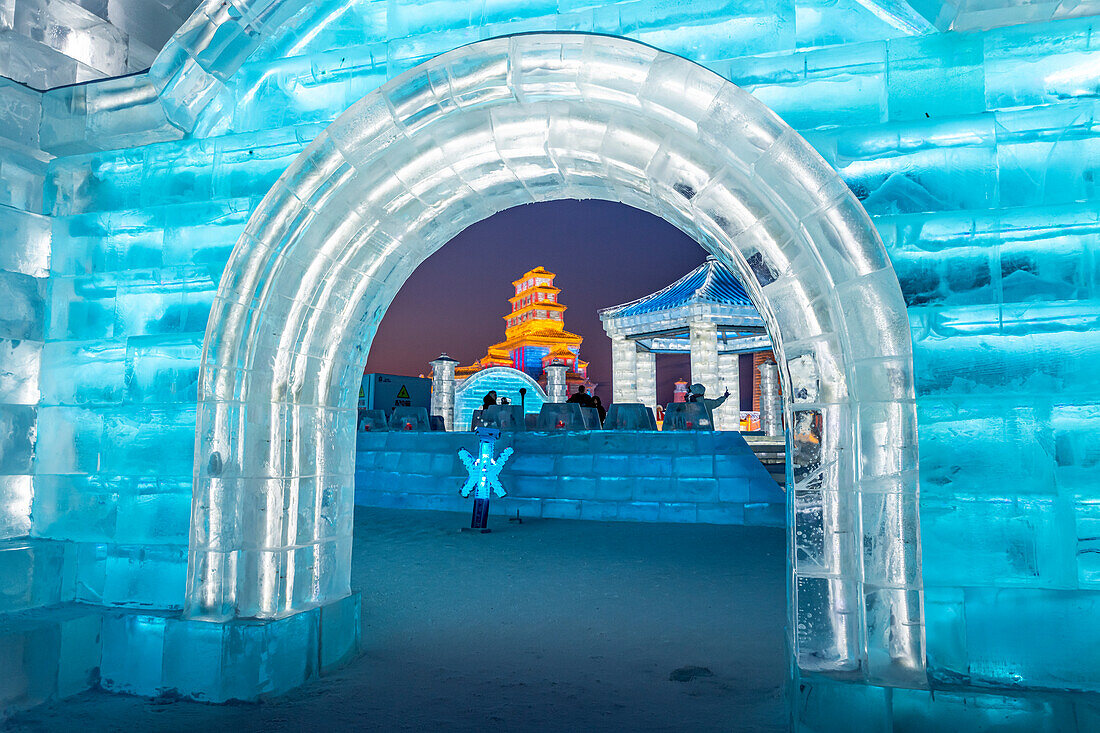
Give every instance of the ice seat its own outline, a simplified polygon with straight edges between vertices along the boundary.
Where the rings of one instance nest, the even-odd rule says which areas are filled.
[[[646,405],[639,403],[612,403],[608,410],[603,425],[605,429],[615,430],[657,431],[657,426],[652,410]]]
[[[378,409],[376,410],[365,410],[360,412],[358,430],[360,432],[383,432],[389,430],[384,410]]]
[[[522,406],[517,405],[491,405],[480,411],[475,411],[472,428],[483,427],[495,428],[504,431],[526,431],[527,426]]]
[[[600,420],[598,410],[593,407],[588,407],[582,406],[581,410],[586,430],[599,430],[603,428],[602,420]]]
[[[394,431],[417,432],[430,432],[430,425],[426,408],[420,407],[396,407],[389,419],[389,430]]]
[[[564,430],[583,430],[587,429],[581,405],[574,403],[544,403],[541,409],[538,418],[538,431]]]
[[[686,402],[682,403],[671,403],[666,407],[663,430],[668,431],[714,431],[713,422],[710,414],[705,405],[699,402]]]

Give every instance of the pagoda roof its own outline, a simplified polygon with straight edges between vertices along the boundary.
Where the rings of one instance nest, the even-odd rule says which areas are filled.
[[[517,294],[510,297],[509,300],[514,301],[526,297],[533,292],[541,292],[549,294],[558,294],[562,292],[560,288],[552,285],[537,285],[524,289]]]
[[[695,303],[703,303],[745,306],[754,306],[738,278],[724,265],[712,256],[708,256],[704,263],[675,282],[656,292],[634,301],[600,310],[601,319],[643,315],[674,309]]]
[[[553,338],[559,340],[570,340],[574,339],[581,340],[582,336],[563,330],[548,328],[532,330],[523,332],[522,336],[527,337],[544,337]]]
[[[556,274],[548,271],[543,266],[539,266],[526,272],[518,279],[513,281],[513,285],[517,285],[532,276],[547,276],[551,278],[556,277]]]
[[[545,301],[538,301],[522,306],[506,314],[501,318],[509,319],[514,317],[519,314],[529,310],[539,310],[539,309],[564,312],[568,306],[557,302]],[[547,317],[538,320],[552,320]]]

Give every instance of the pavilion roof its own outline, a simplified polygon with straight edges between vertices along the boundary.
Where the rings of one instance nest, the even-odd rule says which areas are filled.
[[[713,257],[708,256],[704,263],[675,282],[656,292],[631,302],[603,309],[599,312],[602,319],[636,316],[674,309],[695,303],[703,303],[748,306],[753,306],[752,302],[738,278],[725,266]]]

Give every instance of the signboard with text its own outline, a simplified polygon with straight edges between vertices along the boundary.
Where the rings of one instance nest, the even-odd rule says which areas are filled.
[[[361,410],[384,409],[388,417],[395,407],[423,407],[430,410],[431,390],[431,379],[427,378],[375,373],[371,373],[363,375],[358,405]]]

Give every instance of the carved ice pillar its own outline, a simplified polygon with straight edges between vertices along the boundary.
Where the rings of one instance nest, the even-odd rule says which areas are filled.
[[[567,366],[560,364],[550,364],[545,370],[547,377],[547,393],[549,402],[554,403],[564,403],[567,399],[567,391],[566,378]]]
[[[720,397],[722,393],[719,384],[718,349],[717,328],[716,324],[698,321],[694,321],[689,324],[690,342],[690,360],[691,384],[700,383],[706,388],[705,398],[714,399]]]
[[[623,336],[613,336],[612,341],[612,401],[620,403],[635,403],[639,401],[637,390],[637,361],[638,353],[636,345],[633,341]]]
[[[764,362],[759,366],[760,378],[760,428],[767,436],[781,436],[783,432],[783,422],[781,398],[779,393],[778,370],[777,365],[773,362]]]
[[[739,363],[739,354],[719,354],[718,359],[718,394],[713,395],[714,398],[720,397],[725,391],[729,391],[729,397],[723,405],[716,410],[714,415],[715,429],[739,431],[740,427]]]
[[[656,355],[648,351],[636,351],[635,387],[636,401],[642,403],[655,411],[657,403],[656,372]]]
[[[430,415],[438,415],[442,417],[447,431],[453,430],[455,395],[455,372],[457,360],[452,359],[445,354],[430,362],[433,371],[430,410]]]

